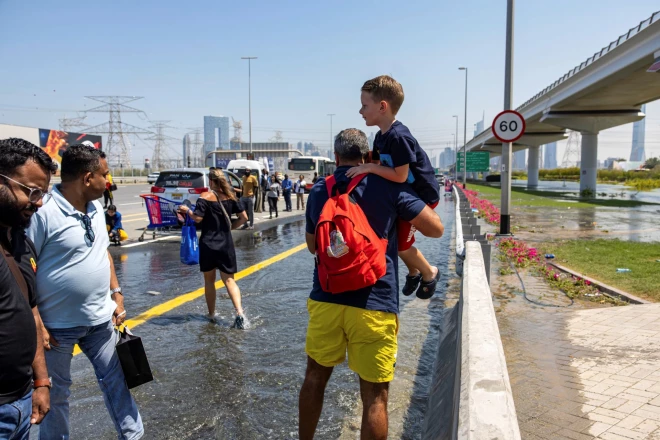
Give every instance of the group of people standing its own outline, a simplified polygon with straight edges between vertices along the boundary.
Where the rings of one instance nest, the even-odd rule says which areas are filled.
[[[0,439],[27,439],[31,425],[40,424],[39,439],[69,439],[69,389],[72,383],[71,364],[74,346],[78,345],[93,365],[106,406],[120,439],[138,439],[145,433],[138,407],[129,390],[115,349],[119,335],[115,327],[121,325],[127,317],[123,296],[108,249],[109,244],[103,207],[98,201],[106,189],[108,166],[104,152],[85,145],[70,146],[61,157],[61,182],[49,191],[50,179],[57,166],[42,149],[22,139],[0,140],[0,242],[4,259],[0,263]]]
[[[69,146],[62,156],[61,183],[48,190],[55,164],[42,149],[20,139],[0,140],[0,243],[4,259],[0,261],[0,438],[27,439],[31,425],[41,423],[40,440],[69,439],[69,396],[71,360],[76,343],[91,362],[119,439],[139,439],[144,433],[141,416],[127,385],[115,349],[119,337],[116,328],[128,317],[110,253],[103,208],[97,199],[102,196],[107,184],[108,166],[104,152],[82,145]],[[398,257],[404,261],[409,271],[402,293],[425,299],[432,297],[441,275],[413,245],[416,229],[428,237],[441,237],[445,230],[435,208],[439,202],[439,189],[429,158],[407,128],[395,118],[404,98],[402,86],[389,76],[381,76],[366,82],[361,89],[361,113],[367,125],[380,127],[371,153],[366,135],[358,129],[345,129],[335,137],[334,149],[337,168],[333,175],[318,179],[311,190],[306,211],[306,245],[315,258],[313,285],[307,303],[309,318],[306,338],[307,368],[299,396],[299,439],[313,439],[322,410],[324,391],[335,367],[348,358],[349,368],[358,374],[363,407],[361,438],[386,439],[388,435],[388,389],[396,368],[399,302]],[[215,316],[217,270],[226,286],[236,312],[234,328],[246,327],[240,291],[234,279],[237,263],[231,231],[243,225],[252,229],[255,190],[260,184],[248,168],[245,173],[240,200],[220,169],[209,171],[210,190],[201,195],[194,209],[182,204],[178,211],[201,225],[200,270],[204,275],[206,300],[210,319]],[[376,261],[363,261],[367,258],[348,234],[365,234],[356,227],[344,236],[335,229],[319,238],[320,224],[330,221],[323,214],[341,194],[358,208],[362,221],[359,228],[370,228],[381,247]],[[382,274],[371,283],[365,275],[342,281],[356,287],[338,292],[328,290],[329,279],[320,279],[321,262],[347,255],[352,250],[361,265],[382,264]],[[277,200],[282,192],[291,211],[290,192],[296,193],[300,210],[306,185],[302,175],[295,184],[286,177],[280,184],[274,175],[262,187],[277,218]],[[319,248],[321,238],[332,245]]]

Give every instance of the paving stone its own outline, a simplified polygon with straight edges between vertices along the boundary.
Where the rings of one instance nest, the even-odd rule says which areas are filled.
[[[609,429],[612,425],[600,422],[595,422],[595,423],[585,430],[583,432],[592,436],[596,437],[598,436]]]
[[[616,434],[636,440],[643,439],[646,437],[646,434],[624,428],[618,426],[614,426],[607,430],[608,433]]]
[[[599,439],[606,440],[632,440],[628,437],[622,436],[618,434],[612,433],[608,431],[606,431],[598,436],[597,438]]]
[[[573,440],[591,440],[594,438],[590,435],[581,433],[564,428],[555,434],[562,435]]]
[[[628,402],[627,400],[616,397],[613,397],[613,398],[606,402],[601,405],[602,408],[609,409],[615,409],[619,407]]]
[[[622,427],[628,429],[632,429],[639,425],[641,423],[647,420],[643,418],[638,416],[631,415],[629,414],[626,418],[620,421],[616,426]]]

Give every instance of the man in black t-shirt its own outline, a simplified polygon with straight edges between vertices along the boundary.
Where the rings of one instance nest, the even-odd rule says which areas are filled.
[[[0,251],[4,255],[0,260],[0,439],[19,439],[28,438],[31,424],[40,424],[50,407],[50,383],[45,362],[43,342],[40,333],[41,321],[36,305],[36,257],[33,244],[25,235],[24,228],[28,226],[32,216],[48,196],[48,188],[51,174],[56,170],[56,165],[42,149],[24,140],[12,138],[0,141]]]

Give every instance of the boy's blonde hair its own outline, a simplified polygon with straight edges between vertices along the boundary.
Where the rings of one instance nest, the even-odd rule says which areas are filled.
[[[401,84],[391,77],[387,75],[382,75],[365,82],[360,90],[371,94],[376,102],[386,101],[391,108],[393,115],[397,114],[404,100],[404,93]]]

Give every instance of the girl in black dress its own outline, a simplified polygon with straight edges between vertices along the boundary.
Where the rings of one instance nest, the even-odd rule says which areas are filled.
[[[196,223],[201,224],[202,231],[199,242],[200,258],[200,270],[204,273],[205,295],[210,318],[215,317],[216,287],[215,289],[216,270],[220,271],[221,278],[225,285],[236,310],[234,328],[244,329],[244,316],[241,301],[240,291],[234,279],[234,275],[237,271],[235,250],[231,232],[246,222],[248,218],[242,206],[238,201],[232,188],[227,181],[222,171],[215,169],[209,173],[210,191],[202,193],[196,204],[194,212],[187,206],[183,205],[178,209],[182,214],[190,216]],[[238,214],[238,219],[231,221],[232,213]]]

